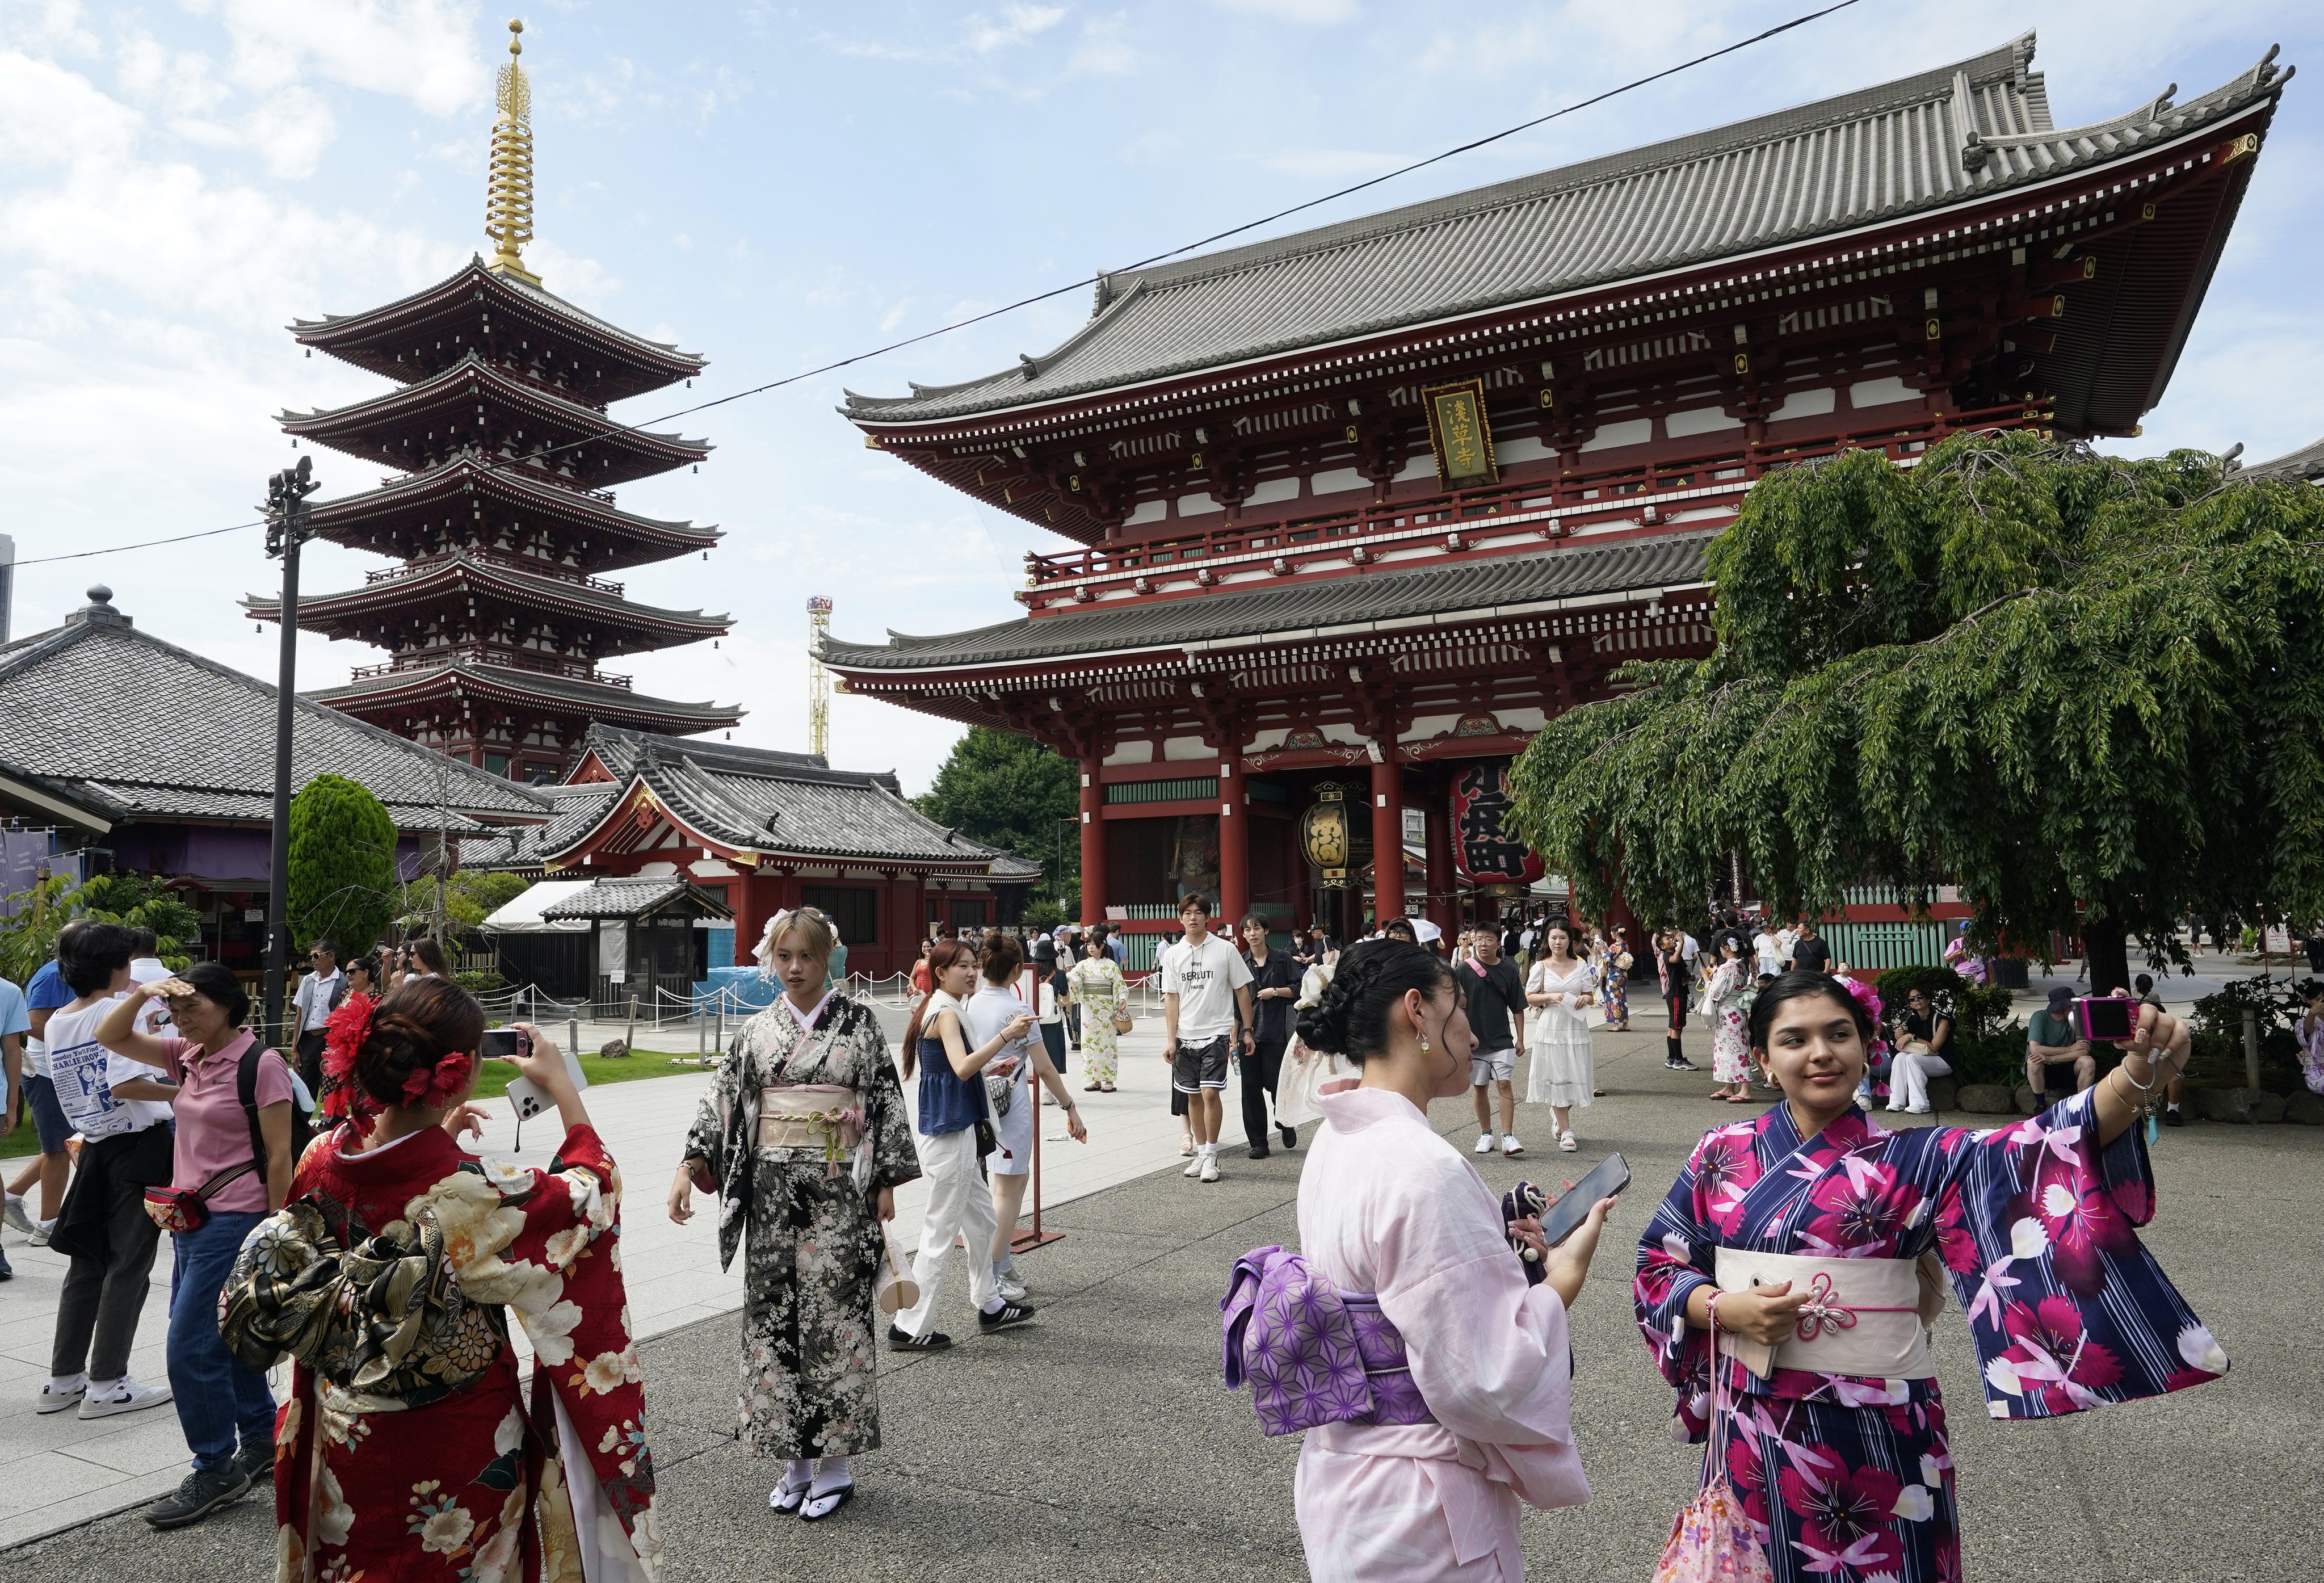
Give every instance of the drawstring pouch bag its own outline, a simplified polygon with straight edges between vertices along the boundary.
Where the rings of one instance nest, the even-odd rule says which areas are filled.
[[[1702,1486],[1696,1497],[1677,1514],[1668,1541],[1653,1575],[1653,1583],[1774,1583],[1771,1567],[1757,1541],[1741,1500],[1727,1478],[1725,1449],[1731,1431],[1733,1409],[1725,1382],[1727,1371],[1720,1353],[1714,1306],[1710,1348],[1713,1403]]]

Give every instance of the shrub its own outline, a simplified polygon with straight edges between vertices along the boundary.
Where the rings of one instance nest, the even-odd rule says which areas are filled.
[[[2196,1001],[2191,1016],[2188,1080],[2193,1087],[2244,1087],[2248,1075],[2244,1063],[2243,1024],[2246,1010],[2258,1014],[2262,1088],[2273,1092],[2289,1092],[2300,1084],[2296,1021],[2304,1013],[2307,992],[2318,982],[2311,978],[2295,983],[2259,976],[2227,982],[2218,992]]]
[[[397,880],[396,862],[397,831],[384,807],[365,787],[343,776],[324,773],[312,779],[292,801],[289,817],[288,910],[295,949],[302,952],[318,938],[330,937],[344,960],[367,953],[377,942],[393,913]]]
[[[473,995],[480,996],[503,991],[507,987],[507,981],[503,975],[494,970],[457,970],[451,975],[455,983]]]

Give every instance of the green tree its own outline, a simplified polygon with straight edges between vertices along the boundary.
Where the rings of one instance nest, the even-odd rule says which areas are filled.
[[[473,870],[458,873],[445,882],[443,896],[445,919],[450,929],[472,930],[498,909],[529,889],[533,881],[506,871]],[[430,923],[434,918],[436,903],[436,881],[430,876],[404,884],[397,898],[394,917]]]
[[[1078,770],[1074,764],[1029,740],[987,727],[972,727],[958,742],[937,773],[929,792],[912,801],[925,815],[968,837],[1043,865],[1046,875],[1032,894],[1056,903],[1065,912],[1077,912],[1079,901]]]
[[[2244,481],[2206,454],[2126,461],[2021,432],[1956,436],[1905,470],[1861,450],[1768,475],[1710,551],[1718,649],[1709,660],[1628,665],[1618,696],[1570,711],[1541,731],[1512,773],[1519,828],[1593,905],[1617,888],[1650,914],[1691,916],[1737,852],[1765,897],[1784,912],[1839,903],[1845,886],[1886,881],[1924,901],[1938,884],[1960,884],[1981,940],[2040,954],[2051,930],[2084,932],[2097,983],[2123,984],[2129,933],[2158,958],[2176,950],[2167,933],[2185,911],[2309,920],[2324,914],[2324,492],[2305,484]]]
[[[142,874],[119,872],[97,875],[77,887],[68,875],[54,875],[38,882],[23,898],[15,915],[0,924],[0,975],[21,986],[53,957],[55,937],[67,922],[80,917],[155,930],[157,957],[173,971],[189,966],[200,938],[201,916],[174,893]]]
[[[398,886],[396,862],[397,830],[383,806],[364,786],[345,777],[326,773],[311,780],[292,801],[290,811],[288,869],[288,911],[295,949],[303,953],[317,938],[330,937],[344,960],[371,950],[394,914]]]

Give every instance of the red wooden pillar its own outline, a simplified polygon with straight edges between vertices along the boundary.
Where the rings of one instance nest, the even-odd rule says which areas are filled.
[[[1451,938],[1459,928],[1457,885],[1448,792],[1443,782],[1433,779],[1428,784],[1425,807],[1426,894],[1425,915]]]
[[[1080,822],[1081,922],[1087,927],[1105,921],[1106,891],[1105,830],[1102,816],[1103,794],[1100,778],[1102,760],[1094,754],[1081,759]]]
[[[1250,854],[1249,819],[1240,780],[1234,776],[1234,764],[1222,761],[1220,779],[1220,814],[1218,832],[1222,895],[1217,899],[1223,929],[1232,933],[1250,907]]]
[[[1405,912],[1402,833],[1403,819],[1401,768],[1396,760],[1393,729],[1384,729],[1378,745],[1383,759],[1371,766],[1374,917],[1379,925]]]

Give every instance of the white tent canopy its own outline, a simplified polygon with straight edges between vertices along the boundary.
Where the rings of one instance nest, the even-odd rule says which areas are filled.
[[[540,881],[484,919],[480,927],[487,933],[586,932],[590,927],[589,920],[543,921],[542,912],[594,886],[595,880]]]

